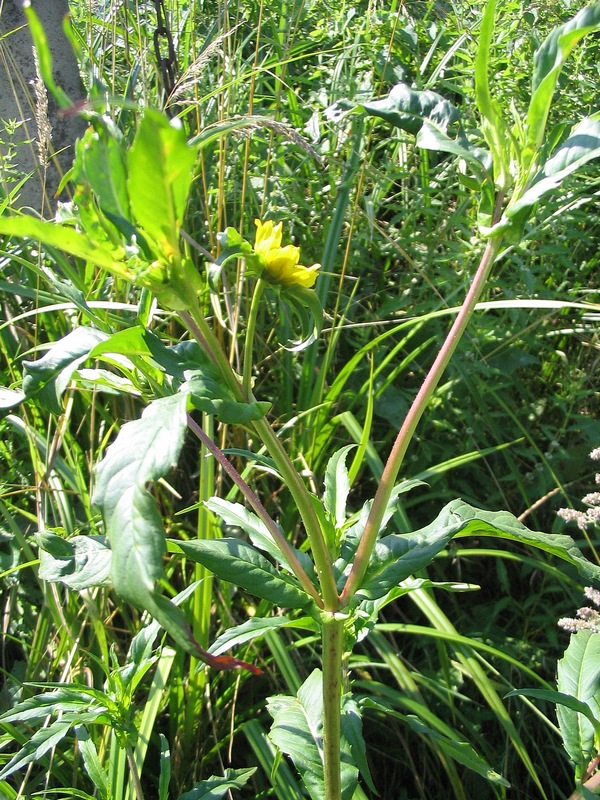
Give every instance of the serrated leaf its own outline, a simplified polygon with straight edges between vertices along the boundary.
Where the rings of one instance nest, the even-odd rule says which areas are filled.
[[[179,252],[179,233],[193,176],[192,170],[196,159],[196,150],[188,145],[184,131],[178,121],[170,122],[164,114],[151,109],[146,109],[128,154],[128,192],[133,213],[136,220],[166,260]]]
[[[528,141],[533,151],[537,150],[542,144],[549,112],[556,83],[566,61],[573,49],[584,36],[600,29],[600,3],[595,3],[584,8],[570,20],[552,31],[535,54],[532,84],[532,95],[527,116],[527,127]]]
[[[368,764],[366,753],[366,747],[362,730],[362,725],[361,710],[357,702],[353,699],[351,695],[345,695],[342,699],[341,730],[343,736],[349,744],[351,751],[353,760],[367,786],[374,794],[378,794],[372,778]]]
[[[247,769],[226,769],[224,776],[215,776],[199,782],[189,791],[179,796],[179,800],[219,800],[224,796],[226,792],[232,789],[242,789],[257,769],[254,767]]]
[[[41,550],[40,557],[39,578],[51,582],[60,582],[77,591],[96,586],[108,585],[110,581],[110,572],[112,553],[104,536],[76,536],[68,540],[46,532],[37,536]],[[57,539],[61,544],[61,552],[57,552]]]
[[[62,410],[61,398],[66,390],[77,367],[87,359],[91,350],[100,342],[107,338],[107,334],[92,328],[79,327],[54,344],[43,357],[34,361],[23,361],[24,376],[23,381],[23,391],[27,397],[35,396],[42,407],[53,413],[59,414]]]
[[[0,771],[0,781],[30,763],[39,761],[44,755],[61,742],[75,724],[75,720],[57,720],[47,727],[38,730],[27,740],[23,746]]]
[[[346,505],[350,487],[350,483],[346,461],[348,454],[356,445],[348,445],[337,451],[328,461],[325,473],[323,503],[328,514],[336,528],[341,528],[346,519]]]
[[[559,691],[574,698],[584,704],[590,709],[596,720],[600,718],[600,634],[587,630],[581,630],[571,636],[569,645],[557,667],[557,686]],[[576,766],[577,776],[581,777],[595,752],[594,725],[584,714],[565,705],[557,705],[557,716],[565,749]]]
[[[251,594],[274,603],[282,607],[301,609],[312,603],[311,599],[300,587],[294,578],[277,570],[273,565],[252,546],[238,539],[225,538],[217,540],[198,540],[178,541],[174,543],[192,560],[202,564],[221,579],[239,586]]]
[[[107,772],[103,767],[99,757],[94,743],[85,727],[78,724],[75,728],[75,733],[77,738],[78,748],[83,760],[85,769],[93,784],[102,800],[109,800],[111,794],[110,787],[110,783]]]

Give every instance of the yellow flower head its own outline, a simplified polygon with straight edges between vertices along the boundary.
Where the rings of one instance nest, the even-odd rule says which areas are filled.
[[[259,257],[264,267],[263,276],[269,282],[286,286],[300,285],[306,288],[312,288],[315,283],[320,264],[315,264],[309,267],[304,266],[298,263],[300,258],[300,249],[292,244],[281,248],[282,232],[282,222],[276,225],[270,220],[264,223],[255,219],[257,229],[254,247],[254,251]]]

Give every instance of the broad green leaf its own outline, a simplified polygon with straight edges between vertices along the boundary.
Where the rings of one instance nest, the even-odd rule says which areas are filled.
[[[528,211],[544,196],[558,188],[565,178],[573,173],[589,161],[600,157],[600,112],[588,118],[581,120],[572,130],[569,136],[554,152],[537,175],[530,182],[522,195],[506,209],[505,217],[511,219]],[[499,228],[503,226],[501,221]]]
[[[193,540],[172,542],[189,558],[196,562],[200,563],[220,578],[239,586],[251,594],[270,601],[282,607],[301,609],[311,604],[311,599],[300,587],[294,578],[277,570],[273,565],[252,546],[238,539],[225,538],[217,540]]]
[[[302,777],[306,788],[312,800],[327,800],[324,787],[323,714],[322,673],[315,669],[300,688],[296,697],[275,696],[267,699],[267,708],[274,720],[269,737],[280,750],[291,758]],[[342,736],[341,741],[341,780],[343,800],[351,800],[358,781],[358,770],[354,764],[352,752],[346,739]]]
[[[381,118],[392,125],[415,135],[419,133],[425,121],[430,120],[441,130],[445,133],[452,127],[458,125],[460,120],[460,112],[452,103],[433,91],[415,91],[406,83],[397,83],[386,98],[361,103],[359,107],[364,109],[368,114]]]
[[[185,211],[188,194],[193,178],[192,170],[196,159],[196,150],[188,145],[185,134],[179,122],[170,122],[166,116],[152,109],[146,109],[128,154],[128,191],[134,217],[144,231],[156,244],[165,262],[179,252],[179,232]]]
[[[104,538],[100,536],[76,536],[68,540],[47,531],[38,535],[37,539],[41,549],[40,558],[39,577],[46,581],[63,583],[76,592],[87,588],[109,584],[112,553]]]
[[[0,387],[0,412],[10,410],[16,407],[22,403],[26,396],[24,392],[3,387]]]
[[[569,21],[553,30],[535,54],[532,87],[532,95],[527,116],[527,135],[530,146],[534,152],[538,150],[543,141],[548,116],[557,80],[568,57],[577,43],[587,34],[600,29],[600,3],[595,3],[584,8]]]
[[[242,789],[257,769],[254,767],[247,769],[226,769],[223,776],[215,776],[199,782],[189,791],[179,796],[179,800],[220,800],[229,790],[236,789]]]
[[[576,699],[589,708],[597,721],[600,717],[600,635],[587,630],[581,630],[571,636],[569,645],[557,667],[557,686],[559,691]],[[569,756],[576,766],[577,776],[580,777],[588,766],[600,741],[594,742],[594,725],[581,711],[560,703],[557,707],[557,717],[565,748]]]
[[[23,391],[27,397],[35,396],[40,405],[53,413],[59,414],[62,410],[61,398],[66,390],[77,367],[87,359],[91,350],[100,342],[107,338],[107,334],[91,328],[79,327],[53,345],[43,357],[34,361],[23,361],[24,374],[23,383]]]
[[[243,402],[238,400],[215,367],[207,364],[206,366],[188,373],[186,382],[181,386],[181,391],[188,394],[195,408],[209,414],[214,414],[223,423],[241,424],[264,417],[268,412],[271,406],[270,402]]]
[[[356,445],[349,445],[340,449],[329,459],[325,473],[323,503],[330,518],[336,528],[342,527],[346,520],[346,505],[350,487],[350,483],[346,461],[346,456]]]
[[[242,528],[248,536],[255,547],[265,552],[285,567],[291,573],[293,572],[284,553],[282,553],[270,534],[267,527],[257,515],[247,509],[241,504],[233,503],[221,498],[214,497],[204,502],[205,506],[220,517],[229,525]],[[312,561],[308,555],[299,550],[292,548],[302,567],[316,583],[317,579]]]
[[[167,474],[177,463],[186,430],[186,397],[180,394],[156,400],[145,409],[140,419],[125,424],[97,468],[97,478],[93,501],[102,510],[113,554],[111,576],[115,590],[126,600],[142,607],[148,593],[152,593],[162,574],[162,561],[165,550],[165,533],[154,499],[146,487]]]
[[[385,595],[388,590],[414,573],[428,565],[453,537],[470,535],[487,536],[518,541],[535,547],[558,557],[575,566],[587,581],[596,582],[600,580],[600,568],[587,561],[570,537],[530,531],[509,512],[493,512],[480,510],[460,500],[456,500],[444,507],[434,522],[418,531],[406,534],[392,534],[384,537],[377,542],[361,589],[358,594],[361,598],[376,599]]]

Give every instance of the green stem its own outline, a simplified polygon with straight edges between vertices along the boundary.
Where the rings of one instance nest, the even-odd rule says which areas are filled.
[[[346,606],[361,585],[370,560],[387,506],[406,452],[421,418],[465,330],[483,291],[501,244],[501,237],[494,237],[488,241],[470,288],[455,320],[439,352],[410,408],[393,446],[383,471],[354,561],[352,568],[340,597],[341,606]],[[496,207],[496,217],[501,207],[502,199],[499,195]]]
[[[132,748],[128,743],[126,746],[126,757],[130,772],[130,780],[134,789],[136,800],[144,800],[144,792],[142,787],[139,773]]]
[[[266,510],[258,497],[223,453],[206,433],[189,414],[188,417],[188,426],[202,442],[205,449],[211,453],[238,487],[255,512],[264,523],[295,576],[306,591],[313,599],[319,607],[323,608],[323,603],[310,579],[302,567],[293,549],[274,521]]]
[[[243,369],[243,377],[242,384],[244,395],[250,400],[252,393],[253,346],[258,312],[265,285],[264,281],[258,277],[253,294],[247,322],[246,336],[244,346]]]
[[[341,776],[341,717],[342,671],[344,624],[345,616],[338,614],[322,614],[323,678],[323,726],[324,770],[324,795],[327,800],[341,800],[342,795]]]

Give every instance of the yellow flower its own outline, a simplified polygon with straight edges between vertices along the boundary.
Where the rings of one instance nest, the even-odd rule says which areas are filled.
[[[263,223],[259,220],[255,220],[257,229],[254,247],[254,251],[259,257],[264,267],[262,275],[269,282],[286,286],[299,285],[311,289],[315,283],[320,264],[315,264],[309,267],[304,266],[298,263],[300,258],[300,249],[292,245],[281,247],[282,233],[282,222],[276,225],[270,220]]]

